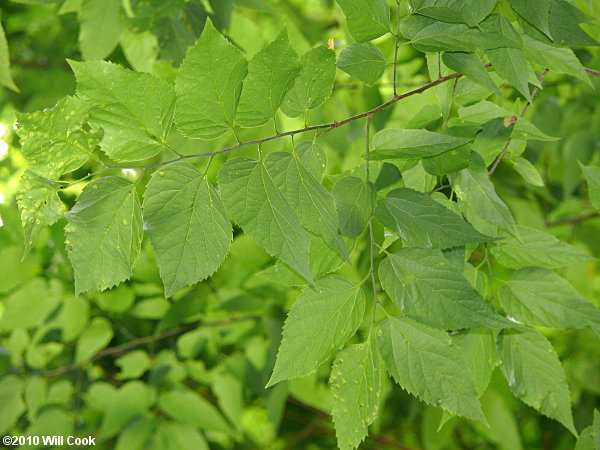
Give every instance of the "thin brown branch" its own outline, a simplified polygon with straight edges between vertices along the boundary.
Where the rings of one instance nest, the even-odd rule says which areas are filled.
[[[488,174],[490,178],[492,177],[500,163],[505,157],[509,147],[513,139],[509,138],[506,143],[500,154],[495,161]],[[530,107],[532,103],[540,89],[538,86],[535,86],[530,98],[524,108],[520,115],[520,118],[524,118]],[[549,70],[545,69],[539,79],[539,84],[542,85],[547,74],[548,74]]]
[[[600,77],[600,71],[598,70],[593,69],[585,67],[586,72],[594,76]]]
[[[164,331],[160,333],[153,335],[135,339],[120,345],[103,349],[93,356],[78,364],[72,363],[53,370],[41,372],[39,374],[46,377],[56,377],[84,366],[107,356],[122,354],[134,348],[153,343],[201,327],[219,327],[241,322],[254,320],[255,321],[260,320],[262,316],[249,316],[235,317],[214,321],[197,321]]]
[[[592,212],[575,216],[567,217],[551,221],[546,222],[545,224],[547,227],[551,227],[563,225],[575,225],[588,220],[600,217],[600,212]]]

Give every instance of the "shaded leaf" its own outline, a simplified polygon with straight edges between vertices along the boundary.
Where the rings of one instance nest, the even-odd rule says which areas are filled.
[[[339,58],[337,65],[340,69],[352,76],[362,81],[368,86],[372,86],[380,79],[384,72],[387,65],[385,57],[377,47],[371,43],[364,43],[352,44],[343,50]]]
[[[350,176],[341,178],[335,185],[332,193],[334,197],[340,222],[340,229],[342,233],[350,237],[358,237],[367,225],[373,214],[375,197],[375,190],[372,183]]]
[[[80,31],[79,36],[79,41],[82,54],[85,60],[99,60],[104,59],[110,55],[117,46],[124,24],[120,14],[122,1],[118,0],[83,0],[79,12]]]
[[[474,53],[466,53],[457,52],[453,53],[444,53],[443,58],[444,64],[453,70],[466,76],[472,81],[486,88],[500,96],[502,96],[500,91],[488,73],[485,67],[479,58]]]

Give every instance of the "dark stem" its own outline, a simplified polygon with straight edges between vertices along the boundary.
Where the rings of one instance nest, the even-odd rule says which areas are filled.
[[[558,219],[553,221],[549,221],[544,224],[548,227],[551,227],[563,225],[575,225],[588,220],[595,218],[600,217],[600,212],[592,212],[575,216]]]
[[[169,337],[175,336],[200,327],[218,327],[251,320],[258,321],[263,317],[258,316],[248,316],[236,317],[215,321],[197,321],[164,331],[158,334],[135,339],[120,345],[103,349],[90,358],[78,364],[68,364],[53,370],[40,372],[39,374],[46,377],[55,377],[71,371],[107,356],[122,354],[131,349],[141,346],[151,344]]]

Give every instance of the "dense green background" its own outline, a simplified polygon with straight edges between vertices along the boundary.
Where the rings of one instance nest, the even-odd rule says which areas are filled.
[[[75,79],[65,59],[81,60],[81,47],[94,54],[94,40],[79,43],[79,19],[68,8],[78,2],[31,1],[32,6],[0,0],[1,16],[11,54],[12,73],[20,92],[0,91],[0,427],[0,434],[92,434],[104,440],[98,448],[267,448],[336,448],[335,432],[327,414],[331,411],[328,364],[313,376],[264,389],[271,372],[285,314],[299,291],[280,285],[259,273],[272,265],[274,261],[247,236],[237,234],[229,256],[215,276],[166,300],[150,244],[146,241],[131,281],[105,293],[74,296],[72,271],[63,246],[63,220],[44,232],[27,258],[21,262],[23,237],[15,197],[18,181],[26,166],[13,130],[14,110],[29,112],[49,107],[75,90]],[[593,255],[600,256],[600,219],[593,211],[578,163],[600,165],[600,78],[594,78],[595,89],[566,76],[550,73],[529,117],[544,132],[562,139],[552,142],[531,141],[525,155],[539,170],[547,186],[533,188],[508,164],[502,164],[495,176],[496,189],[512,210],[518,224],[542,229]],[[363,448],[457,449],[461,448],[572,449],[576,440],[566,429],[515,400],[498,369],[481,401],[491,428],[454,418],[437,431],[442,411],[423,404],[386,380],[384,406]],[[350,40],[340,9],[329,0],[221,0],[204,2],[215,23],[250,56],[272,40],[286,22],[293,46],[299,54],[331,38],[339,48]],[[138,70],[149,70],[171,82],[188,45],[193,43],[201,30],[196,3],[180,1],[123,1],[139,14],[123,20],[121,42],[108,59]],[[546,331],[563,362],[571,392],[575,422],[578,431],[589,425],[600,394],[600,342],[588,329],[580,331]],[[373,107],[392,95],[390,70],[376,86],[368,88],[339,71],[334,97],[309,116],[310,124],[344,118]],[[328,155],[328,188],[341,174],[360,164],[364,143],[364,123],[356,122],[319,138]],[[397,104],[374,118],[375,126],[416,127],[441,120],[441,111],[434,89]],[[401,93],[430,81],[424,57],[409,45],[400,45],[398,70]],[[561,268],[560,273],[587,299],[600,306],[600,275],[596,261]],[[172,143],[181,153],[198,153],[226,147],[236,142],[227,135],[215,141],[191,141],[175,135]],[[353,266],[344,267],[344,276],[359,282],[369,270],[367,241],[359,240],[352,254]],[[600,50],[578,49],[576,53],[585,66],[600,69]],[[503,107],[517,114],[524,105],[513,89],[506,85]],[[244,130],[243,141],[274,134],[271,122],[260,129]],[[456,106],[470,104],[472,93],[461,80],[457,85]],[[376,42],[389,61],[393,59],[394,39],[385,36]],[[280,129],[294,129],[304,125],[303,119],[291,119],[278,115]],[[156,404],[157,393],[185,386],[187,394],[175,394]],[[76,185],[60,194],[71,207],[82,186]],[[600,1],[574,2],[593,15],[600,13]],[[291,139],[265,144],[265,151],[291,148]],[[137,51],[133,32],[146,32],[143,52]],[[600,39],[598,23],[583,26],[595,39]],[[493,274],[504,280],[506,268],[494,264]],[[70,177],[80,178],[95,167],[85,166]],[[133,179],[146,176],[139,171],[122,174]],[[214,178],[221,164],[212,164],[208,174]],[[237,153],[252,155],[257,151],[251,147]],[[489,282],[486,270],[479,274]]]

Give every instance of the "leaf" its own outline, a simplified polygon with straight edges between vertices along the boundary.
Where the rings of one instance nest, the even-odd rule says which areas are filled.
[[[511,323],[493,311],[484,299],[467,281],[460,270],[447,261],[439,251],[415,248],[403,248],[385,259],[379,269],[379,275],[382,286],[391,299],[409,316],[426,325],[447,330],[455,330],[465,328],[497,328],[512,327]]]
[[[422,164],[427,173],[436,176],[442,176],[459,171],[468,167],[470,162],[473,149],[472,145],[468,144],[445,152],[438,155],[422,159]]]
[[[387,227],[397,233],[403,240],[405,245],[428,248],[447,248],[484,242],[495,239],[478,232],[461,217],[449,209],[441,205],[427,195],[410,189],[402,188],[391,191],[385,199],[379,200],[375,214],[376,218]]]
[[[365,309],[365,297],[360,287],[337,275],[331,275],[317,280],[314,287],[305,288],[295,301],[288,315],[283,330],[283,335],[273,373],[267,385],[268,388],[281,381],[311,374],[326,361],[354,335],[362,321]]]
[[[8,45],[6,39],[5,33],[1,23],[0,24],[0,84],[5,86],[14,91],[18,93],[19,91],[12,78],[10,71],[10,62]]]
[[[524,19],[529,23],[537,28],[550,38],[552,37],[549,27],[549,11],[550,13],[551,0],[531,0],[527,1],[515,0],[509,0],[510,6]]]
[[[563,329],[580,329],[589,326],[600,336],[600,310],[591,303],[582,298],[570,284],[554,272],[548,269],[540,267],[528,267],[515,271],[499,292],[499,299],[502,306],[511,316],[527,325],[549,327]]]
[[[82,125],[87,119],[87,109],[85,103],[74,97],[66,97],[55,105],[52,109],[30,113],[16,113],[17,123],[17,133],[20,137],[21,151],[29,161],[31,170],[45,177],[57,179],[62,175],[80,168],[89,158],[94,158],[93,151],[99,140],[98,136],[90,133],[82,129]]]
[[[416,130],[402,129],[383,129],[375,135],[373,141],[373,151],[371,155],[374,160],[394,159],[403,158],[418,158],[434,156],[459,147],[471,141],[473,139],[452,136],[420,129]]]
[[[176,421],[206,430],[225,433],[231,435],[233,432],[231,425],[227,422],[216,408],[204,398],[187,389],[180,389],[176,390],[171,390],[161,395],[159,399],[159,406],[164,413]]]
[[[277,188],[272,177],[262,162],[243,157],[228,160],[221,169],[218,179],[223,201],[230,218],[254,238],[256,242],[266,250],[269,254],[282,260],[309,281],[312,282],[309,267],[309,260],[308,256],[310,241],[310,235],[300,226],[300,220],[291,207]]]
[[[248,70],[248,65],[242,52],[217,31],[210,20],[206,24],[201,38],[188,52],[177,75],[176,82],[177,99],[175,119],[178,130],[184,135],[191,138],[212,139],[219,137],[233,126],[244,79]]]
[[[23,383],[19,378],[13,375],[5,375],[0,381],[0,403],[4,406],[0,410],[0,433],[4,434],[11,431],[16,424],[19,418],[26,410],[26,405],[22,399]]]
[[[419,14],[438,20],[446,22],[453,22],[464,23],[472,27],[476,26],[490,14],[496,5],[496,0],[411,0],[409,3],[412,9],[412,13]]]
[[[273,42],[258,53],[248,64],[248,75],[244,82],[236,118],[236,122],[243,127],[256,127],[264,124],[275,116],[286,95],[293,85],[301,69],[296,53],[290,45],[288,35],[285,28]]]
[[[481,157],[474,153],[470,166],[452,177],[452,184],[454,189],[458,196],[464,204],[464,210],[467,220],[470,222],[480,231],[477,224],[481,222],[499,227],[518,237],[518,231],[512,214],[506,205],[498,196],[493,185],[488,176],[487,170]]]
[[[594,415],[593,424],[584,429],[580,434],[576,443],[575,450],[583,450],[592,449],[596,450],[600,448],[600,414],[597,409],[594,411]]]
[[[0,327],[4,330],[28,329],[41,326],[48,318],[58,305],[60,300],[60,293],[52,282],[50,286],[41,278],[35,277],[18,289],[13,292],[3,300],[3,311],[0,320]]]
[[[350,237],[358,237],[362,232],[369,222],[373,214],[375,197],[375,190],[372,183],[364,181],[356,177],[347,176],[340,179],[334,187],[332,192],[336,205],[340,222],[340,229],[343,234]]]
[[[112,324],[105,317],[95,317],[77,341],[75,356],[75,362],[78,364],[83,362],[94,356],[97,352],[106,347],[109,343],[113,336]]]
[[[83,190],[74,206],[66,215],[68,222],[65,228],[67,252],[74,270],[76,294],[94,289],[103,290],[113,287],[131,276],[133,265],[139,255],[142,238],[142,212],[134,185],[122,178],[110,176],[89,183]]]
[[[500,16],[492,15],[486,19],[477,27],[470,27],[464,24],[440,22],[423,16],[413,14],[402,21],[400,29],[402,34],[408,38],[418,51],[435,53],[439,51],[458,52],[473,52],[477,50],[491,49],[515,45],[515,43],[507,40],[500,27]]]
[[[520,49],[507,47],[503,48],[486,50],[486,54],[498,74],[504,79],[510,83],[528,100],[530,99],[530,92],[528,82],[528,75],[529,65],[524,51]]]
[[[577,248],[559,240],[547,233],[536,229],[524,226],[518,226],[518,231],[521,241],[511,236],[507,236],[497,245],[492,248],[491,253],[501,265],[515,269],[519,269],[529,266],[537,266],[554,269],[568,265],[593,260],[594,258]]]
[[[305,141],[298,144],[295,149],[295,153],[304,166],[309,172],[318,182],[322,181],[327,168],[327,155],[320,145],[311,141]]]
[[[301,70],[293,86],[285,96],[281,107],[285,114],[291,117],[297,117],[312,109],[316,108],[325,102],[331,95],[334,84],[336,72],[336,57],[334,52],[323,46],[319,46],[309,51],[303,55],[300,61]]]
[[[377,419],[381,390],[381,367],[379,354],[374,341],[347,347],[339,353],[333,365],[330,380],[332,387],[334,402],[332,415],[334,420],[338,445],[343,450],[357,448],[368,433],[368,427]]]
[[[443,61],[445,65],[456,72],[464,75],[474,82],[493,92],[501,97],[502,94],[488,73],[485,67],[479,58],[474,53],[468,53],[457,52],[453,53],[443,53]]]
[[[377,333],[377,345],[389,373],[402,388],[428,404],[439,407],[451,413],[486,423],[474,386],[471,372],[464,367],[464,361],[459,349],[453,345],[453,341],[445,332],[424,326],[406,317],[387,319],[379,325]]]
[[[337,67],[348,74],[362,81],[368,86],[372,86],[380,79],[384,72],[387,65],[385,57],[377,47],[371,43],[363,43],[351,44],[343,50],[338,60]]]
[[[302,226],[308,231],[322,237],[344,260],[349,261],[349,257],[345,243],[339,233],[339,221],[334,198],[308,171],[295,154],[282,152],[275,152],[268,155],[265,166],[277,188],[299,218]]]
[[[580,163],[579,164],[581,169],[588,184],[589,192],[589,196],[591,201],[593,205],[596,209],[600,210],[600,167],[586,166]]]
[[[128,62],[136,72],[152,72],[158,57],[159,46],[157,37],[149,31],[145,31],[140,33],[136,33],[126,29],[121,35],[119,41],[121,47],[126,57]]]
[[[562,73],[573,76],[582,80],[592,87],[591,80],[584,67],[573,51],[567,48],[561,48],[549,45],[532,38],[526,35],[523,36],[524,46],[524,50],[529,61],[533,63],[556,72]]]
[[[98,440],[104,440],[114,436],[118,433],[135,418],[145,414],[152,403],[152,392],[148,386],[140,381],[132,381],[123,385],[119,390],[112,398],[106,409],[98,435]]]
[[[165,296],[170,297],[182,287],[189,286],[209,277],[217,270],[227,255],[232,239],[232,229],[221,200],[213,186],[192,164],[181,162],[163,167],[154,173],[145,191],[143,204],[145,228],[150,237],[157,259],[161,277],[165,286]]]
[[[166,146],[165,142],[171,126],[175,107],[175,93],[173,87],[164,81],[150,74],[134,72],[112,63],[100,61],[82,63],[71,61],[71,66],[77,78],[77,94],[91,103],[89,124],[94,128],[103,128],[104,134],[100,147],[111,158],[120,161],[134,161],[149,158],[157,154]]]
[[[500,360],[500,367],[514,395],[525,403],[548,417],[559,421],[575,435],[577,434],[573,423],[571,410],[569,388],[566,381],[564,370],[552,345],[545,337],[535,330],[523,329],[506,331],[502,334],[498,344],[498,352]]]
[[[472,329],[452,336],[453,342],[460,350],[464,359],[472,372],[476,393],[480,396],[485,392],[489,384],[494,370],[497,364],[496,341],[496,332],[492,330]]]
[[[63,217],[65,208],[57,193],[61,185],[46,179],[36,174],[30,170],[26,170],[20,180],[18,192],[16,198],[21,216],[21,220],[25,237],[24,257],[28,254],[37,237],[42,229],[53,224]]]
[[[336,0],[345,15],[350,34],[358,42],[365,42],[370,41],[390,32],[390,9],[386,0]]]
[[[83,0],[79,13],[80,30],[79,37],[80,47],[84,60],[100,60],[104,59],[110,55],[118,44],[119,38],[124,26],[120,13],[122,1],[118,0]]]
[[[544,187],[544,182],[539,172],[531,162],[525,158],[517,157],[511,161],[514,165],[515,170],[522,176],[525,181],[534,186],[540,187]]]

